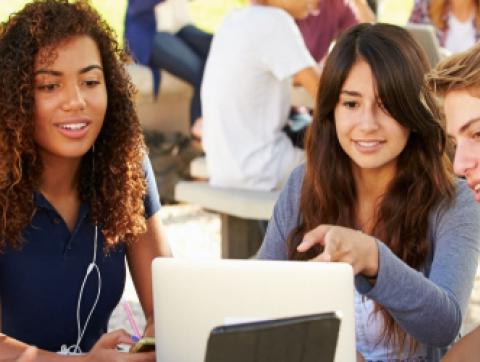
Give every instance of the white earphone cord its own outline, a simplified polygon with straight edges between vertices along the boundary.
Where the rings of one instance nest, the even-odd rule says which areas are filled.
[[[80,345],[82,340],[91,317],[100,297],[101,287],[101,275],[97,264],[96,263],[97,242],[98,232],[98,228],[99,227],[95,226],[94,247],[94,253],[92,262],[88,265],[87,272],[84,278],[80,289],[79,296],[77,303],[76,317],[77,321],[77,338],[76,343],[68,347],[66,345],[62,345],[60,353],[63,354],[81,354],[82,352]],[[83,295],[84,288],[88,278],[93,269],[96,271],[98,279],[97,295],[84,324],[83,328],[81,328],[80,313],[81,303]]]
[[[76,343],[68,347],[65,344],[61,346],[60,354],[68,355],[75,354],[83,354],[80,345],[82,340],[91,317],[100,297],[101,288],[101,284],[102,284],[100,271],[96,262],[96,258],[98,242],[98,226],[95,224],[93,257],[92,262],[88,265],[86,274],[82,282],[77,303],[76,315],[77,327],[77,338]],[[81,328],[80,313],[81,303],[83,295],[84,288],[90,274],[92,270],[96,271],[98,279],[97,290],[97,294],[94,302],[89,312],[83,328]],[[92,170],[94,175],[95,168],[93,159],[93,165]],[[93,152],[94,154],[94,144],[93,146]]]

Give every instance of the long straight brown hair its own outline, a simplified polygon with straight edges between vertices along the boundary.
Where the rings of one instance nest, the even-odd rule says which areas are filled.
[[[411,267],[418,269],[424,264],[429,250],[427,238],[429,213],[443,200],[452,200],[454,192],[454,180],[450,162],[445,152],[446,138],[443,127],[439,122],[439,113],[435,103],[425,84],[424,77],[429,68],[426,56],[406,30],[395,25],[379,24],[361,24],[352,28],[339,38],[326,62],[316,103],[314,119],[306,137],[306,166],[300,201],[299,222],[288,237],[289,258],[295,260],[306,260],[314,257],[320,252],[319,248],[300,254],[296,249],[305,233],[321,224],[331,224],[355,228],[357,192],[352,170],[351,160],[341,147],[336,134],[334,112],[343,85],[354,63],[359,60],[365,60],[369,65],[376,81],[376,92],[386,111],[400,124],[410,130],[410,136],[404,149],[398,157],[396,175],[389,185],[375,213],[373,236],[381,240],[400,258]],[[402,349],[407,337],[394,322],[387,310],[377,304],[375,309],[383,315],[386,324],[381,337],[391,345],[399,343]],[[409,347],[414,348],[415,342]]]

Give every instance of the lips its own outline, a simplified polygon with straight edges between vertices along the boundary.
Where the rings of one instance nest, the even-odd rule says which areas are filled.
[[[73,119],[64,120],[61,122],[55,123],[54,125],[59,131],[62,135],[68,138],[73,139],[78,139],[83,137],[87,134],[91,120],[84,118],[77,118]]]
[[[86,122],[82,122],[78,123],[74,123],[62,124],[57,127],[59,127],[63,129],[75,131],[76,130],[80,130],[88,126],[88,123]]]
[[[357,150],[362,153],[373,153],[377,151],[382,148],[386,141],[382,140],[372,140],[358,139],[356,140],[352,140]]]

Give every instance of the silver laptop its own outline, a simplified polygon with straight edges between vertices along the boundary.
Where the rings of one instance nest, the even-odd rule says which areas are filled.
[[[438,62],[443,58],[442,49],[439,44],[435,31],[434,27],[432,25],[424,24],[418,24],[410,23],[405,25],[405,29],[410,32],[411,35],[424,50],[426,53],[432,67],[435,67]]]
[[[340,329],[335,358],[335,362],[355,362],[354,301],[353,271],[350,265],[339,263],[243,260],[197,260],[166,258],[159,258],[154,260],[152,268],[157,362],[200,362],[204,360],[209,333],[215,327],[220,325],[327,312],[338,312],[341,316]]]

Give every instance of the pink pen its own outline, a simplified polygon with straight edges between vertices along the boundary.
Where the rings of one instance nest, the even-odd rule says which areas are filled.
[[[142,334],[134,318],[132,310],[128,302],[126,301],[124,301],[123,306],[125,310],[128,320],[134,332],[139,339],[142,335]]]

